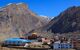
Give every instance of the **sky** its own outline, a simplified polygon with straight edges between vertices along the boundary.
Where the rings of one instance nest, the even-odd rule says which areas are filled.
[[[62,12],[68,8],[74,6],[80,6],[80,0],[0,0],[0,7],[6,6],[8,3],[22,3],[20,2],[27,4],[30,10],[37,14],[38,15],[46,16],[50,17],[54,17],[57,16]]]

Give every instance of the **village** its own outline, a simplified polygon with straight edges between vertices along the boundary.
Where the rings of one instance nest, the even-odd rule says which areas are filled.
[[[37,50],[35,49],[39,50],[42,49],[43,50],[47,50],[51,49],[56,50],[66,50],[64,49],[69,50],[79,50],[80,48],[80,39],[78,37],[79,37],[79,33],[78,35],[76,34],[60,34],[62,35],[58,34],[56,34],[52,37],[54,38],[43,37],[39,35],[36,34],[38,33],[32,33],[32,34],[25,37],[14,38],[10,38],[6,40],[4,40],[1,44],[2,47],[8,47],[13,48],[17,48],[22,49],[20,48],[24,49],[28,49]],[[76,37],[77,36],[77,39]]]

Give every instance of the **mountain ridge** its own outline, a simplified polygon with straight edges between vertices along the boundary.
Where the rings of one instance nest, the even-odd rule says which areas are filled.
[[[0,9],[0,34],[3,34],[3,36],[0,37],[5,37],[5,38],[8,38],[8,37],[13,37],[13,34],[16,34],[14,36],[18,37],[23,36],[23,34],[25,34],[34,29],[39,28],[39,27],[42,27],[43,25],[46,25],[47,21],[45,20],[43,21],[38,15],[34,14],[31,10],[29,10],[28,6],[26,6],[26,4],[18,4],[17,6],[16,4],[10,4],[10,5],[8,5]],[[8,35],[5,36],[4,34],[8,34]],[[9,34],[11,34],[10,36]],[[8,36],[9,35],[9,36]]]
[[[78,7],[74,6],[67,9],[58,15],[55,20],[53,19],[49,22],[53,24],[49,28],[47,28],[47,30],[51,30],[52,32],[54,32],[54,33],[68,33],[68,32],[75,32],[75,31],[79,31],[80,30],[80,17],[79,16],[80,16],[79,14],[80,14],[80,6],[77,6]],[[52,22],[53,22],[53,23]]]

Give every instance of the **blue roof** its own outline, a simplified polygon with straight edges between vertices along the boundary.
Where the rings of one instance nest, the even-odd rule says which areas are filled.
[[[5,40],[6,41],[17,41],[28,42],[33,42],[30,40],[25,39],[15,38],[10,38]]]

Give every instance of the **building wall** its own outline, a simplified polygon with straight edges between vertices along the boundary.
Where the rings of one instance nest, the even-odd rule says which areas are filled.
[[[69,48],[73,48],[73,45],[70,43],[54,43],[53,46],[54,49],[59,49],[64,48],[68,49]]]

